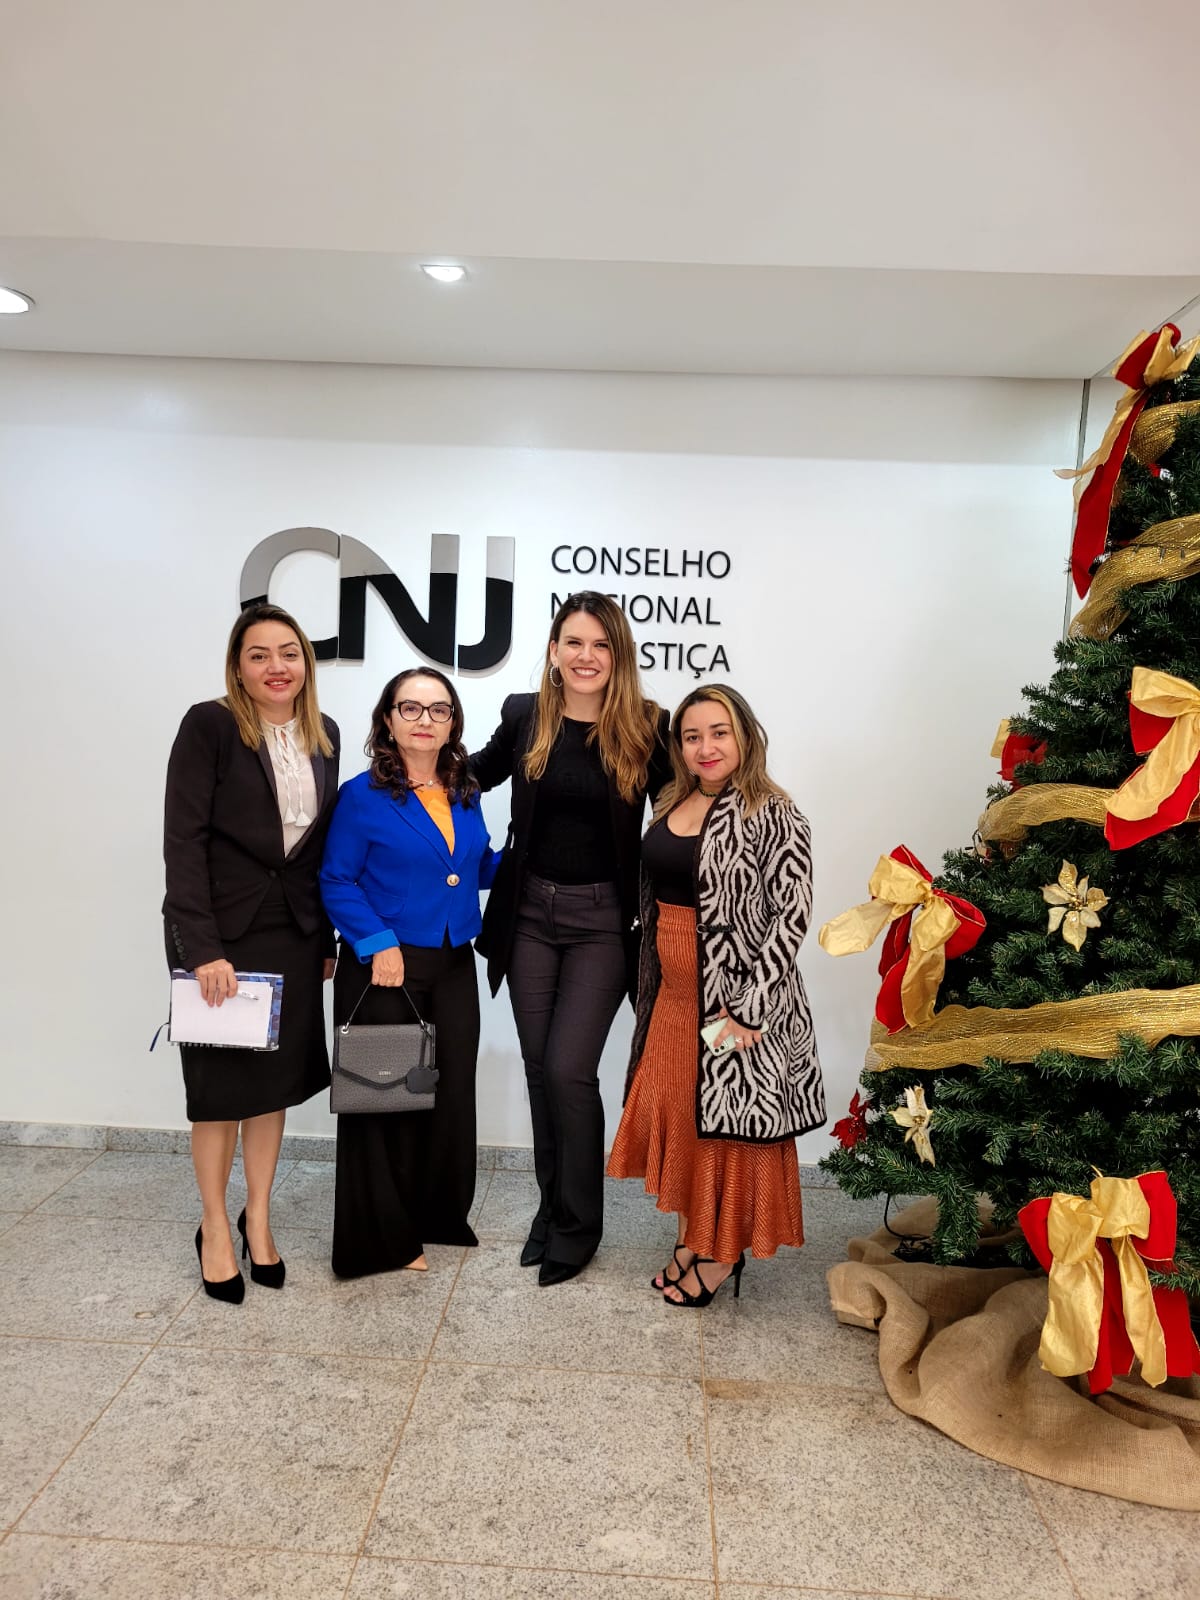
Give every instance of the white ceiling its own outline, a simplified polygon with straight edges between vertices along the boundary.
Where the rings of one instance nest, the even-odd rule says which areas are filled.
[[[1185,65],[1200,52],[1200,8],[1191,0],[1008,0],[1002,7],[942,0],[452,0],[113,0],[0,0],[0,280],[34,295],[32,316],[0,319],[0,347],[442,365],[725,372],[1086,376],[1112,359],[1133,334],[1200,294],[1200,208],[1187,204],[1195,106]],[[438,287],[415,270],[420,259],[465,260],[466,284]]]

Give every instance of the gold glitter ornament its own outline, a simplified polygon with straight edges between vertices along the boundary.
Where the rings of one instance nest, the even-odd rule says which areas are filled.
[[[1047,932],[1052,933],[1061,928],[1063,939],[1077,951],[1082,948],[1089,930],[1100,927],[1099,912],[1109,903],[1107,895],[1100,889],[1090,888],[1087,877],[1080,879],[1075,865],[1064,859],[1057,883],[1042,887],[1043,899],[1050,905]]]

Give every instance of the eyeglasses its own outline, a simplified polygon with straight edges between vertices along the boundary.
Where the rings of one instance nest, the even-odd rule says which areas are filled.
[[[424,713],[428,712],[431,721],[435,723],[447,723],[453,718],[453,706],[446,702],[438,702],[428,705],[412,700],[403,700],[394,704],[393,710],[397,711],[403,720],[411,722],[419,722]]]

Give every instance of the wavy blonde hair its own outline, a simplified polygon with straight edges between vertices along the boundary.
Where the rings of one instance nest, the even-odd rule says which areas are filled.
[[[557,645],[569,617],[581,612],[593,617],[603,629],[611,650],[611,674],[596,723],[588,734],[588,742],[598,741],[603,768],[612,777],[623,800],[631,803],[647,786],[649,764],[657,735],[659,708],[655,702],[644,697],[636,662],[636,647],[625,613],[606,595],[590,590],[568,595],[553,618],[538,694],[534,735],[524,759],[525,777],[534,782],[542,777],[561,728],[564,712],[564,686],[552,683],[550,645]]]
[[[296,636],[305,662],[305,681],[296,699],[294,711],[298,724],[298,742],[308,756],[319,751],[325,758],[332,755],[333,747],[322,721],[316,693],[316,658],[311,642],[292,616],[280,608],[267,604],[255,604],[244,609],[235,622],[228,641],[225,665],[226,694],[221,702],[233,713],[243,745],[256,750],[264,738],[259,712],[240,679],[238,668],[246,632],[258,623],[274,622],[290,628]]]
[[[664,815],[688,796],[700,781],[687,769],[682,752],[682,723],[685,713],[698,703],[720,704],[728,716],[739,753],[739,765],[728,781],[742,794],[747,814],[752,814],[773,798],[788,798],[787,792],[769,777],[766,761],[768,740],[765,730],[743,696],[731,687],[719,684],[701,685],[688,694],[675,711],[670,724],[670,752],[673,776],[657,800],[654,810],[655,819]]]

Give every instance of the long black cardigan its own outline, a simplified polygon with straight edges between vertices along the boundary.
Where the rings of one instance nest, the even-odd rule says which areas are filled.
[[[471,769],[484,792],[512,778],[511,819],[501,864],[492,887],[476,947],[486,957],[490,991],[495,994],[508,971],[536,812],[539,785],[525,777],[523,758],[530,745],[536,723],[536,695],[530,693],[507,696],[502,706],[500,723],[484,749],[470,757]],[[658,736],[649,762],[647,788],[638,792],[632,803],[622,799],[613,779],[609,778],[609,799],[626,956],[628,989],[631,1000],[635,1000],[640,939],[639,904],[639,874],[643,817],[647,797],[654,797],[670,778],[669,716],[661,711]]]

